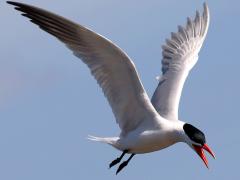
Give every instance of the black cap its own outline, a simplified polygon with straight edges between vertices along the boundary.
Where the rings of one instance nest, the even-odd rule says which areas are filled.
[[[187,123],[185,123],[183,127],[184,130],[187,135],[192,141],[202,145],[206,144],[204,143],[206,142],[204,133],[202,132],[198,129],[192,125]]]

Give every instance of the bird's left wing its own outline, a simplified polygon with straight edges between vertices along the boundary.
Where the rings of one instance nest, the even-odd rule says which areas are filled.
[[[167,119],[172,120],[178,120],[178,108],[181,94],[184,83],[189,73],[189,72],[196,63],[198,59],[198,54],[205,38],[208,29],[209,21],[209,12],[208,8],[206,4],[204,4],[204,10],[202,16],[197,10],[195,20],[188,18],[186,27],[179,26],[178,33],[172,33],[171,39],[166,39],[166,44],[162,46],[163,51],[162,52],[163,56],[162,63],[162,75],[159,79],[159,83],[154,93],[151,101],[153,105],[160,115]]]
[[[84,63],[88,66],[92,74],[95,78],[106,96],[116,118],[116,120],[120,127],[123,135],[136,128],[139,124],[145,120],[149,121],[150,125],[154,117],[158,115],[151,103],[146,93],[138,76],[138,74],[133,63],[127,55],[119,48],[110,41],[96,33],[84,27],[57,15],[42,9],[21,3],[9,1],[7,3],[14,5],[17,10],[23,12],[23,16],[30,18],[30,21],[38,25],[40,28],[56,37],[66,45],[70,49],[71,49],[76,56],[81,58]]]

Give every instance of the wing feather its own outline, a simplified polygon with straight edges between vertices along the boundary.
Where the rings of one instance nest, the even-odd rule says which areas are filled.
[[[78,57],[86,64],[102,89],[110,104],[117,121],[122,131],[122,135],[123,135],[134,129],[142,122],[147,120],[149,124],[158,114],[151,103],[139,79],[135,66],[128,56],[119,48],[110,41],[98,34],[84,27],[57,15],[42,9],[22,3],[8,1],[8,3],[14,5],[16,10],[21,11],[23,16],[30,18],[30,21],[39,26],[43,30],[53,35],[65,44]]]
[[[178,26],[178,33],[171,33],[171,39],[167,39],[165,44],[162,47],[162,57],[163,55],[162,64],[162,75],[157,88],[156,89],[151,100],[153,105],[160,115],[170,120],[178,120],[178,108],[181,94],[184,83],[190,71],[196,63],[198,59],[198,54],[205,38],[207,33],[209,22],[209,12],[208,8],[206,4],[204,4],[204,10],[202,16],[200,14],[197,10],[194,21],[187,17],[187,22],[186,27]]]

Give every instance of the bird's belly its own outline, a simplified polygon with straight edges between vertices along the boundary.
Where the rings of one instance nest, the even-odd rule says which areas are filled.
[[[124,144],[125,144],[125,149],[129,149],[129,153],[137,153],[135,154],[147,153],[160,150],[165,148],[175,143],[177,143],[168,135],[170,134],[164,134],[157,132],[145,132],[138,135],[131,135],[127,137]]]

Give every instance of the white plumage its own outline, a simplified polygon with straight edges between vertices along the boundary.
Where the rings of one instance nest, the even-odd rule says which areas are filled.
[[[194,21],[188,18],[186,27],[178,26],[178,33],[172,33],[171,38],[166,40],[166,42],[162,47],[162,74],[160,77],[158,86],[155,91],[151,102],[140,80],[134,64],[128,56],[118,47],[109,40],[94,32],[84,27],[55,14],[42,9],[21,3],[13,2],[9,1],[8,3],[13,5],[34,23],[38,25],[40,28],[56,37],[61,41],[78,57],[88,66],[92,74],[102,89],[112,109],[118,124],[121,129],[121,133],[119,137],[109,137],[103,138],[91,136],[88,139],[107,143],[122,151],[133,154],[128,161],[130,160],[135,153],[146,153],[162,149],[178,142],[185,142],[194,148],[193,144],[200,146],[201,142],[205,141],[204,135],[199,139],[189,136],[192,131],[191,126],[184,127],[184,122],[178,120],[178,107],[181,94],[184,83],[190,71],[197,61],[199,52],[207,33],[209,21],[209,11],[207,5],[204,3],[204,10],[202,15],[197,11]],[[117,172],[123,168],[121,164]],[[115,165],[116,160],[110,166]]]
[[[157,88],[154,93],[152,99],[152,103],[161,116],[169,120],[178,120],[178,108],[181,94],[184,83],[190,71],[196,63],[198,59],[198,55],[207,33],[209,22],[209,13],[208,8],[206,4],[204,4],[204,11],[202,17],[197,10],[196,15],[194,21],[187,17],[187,23],[186,27],[178,26],[178,33],[172,33],[171,39],[166,39],[166,43],[162,47],[163,51],[162,52],[163,57],[162,62],[162,75]]]

